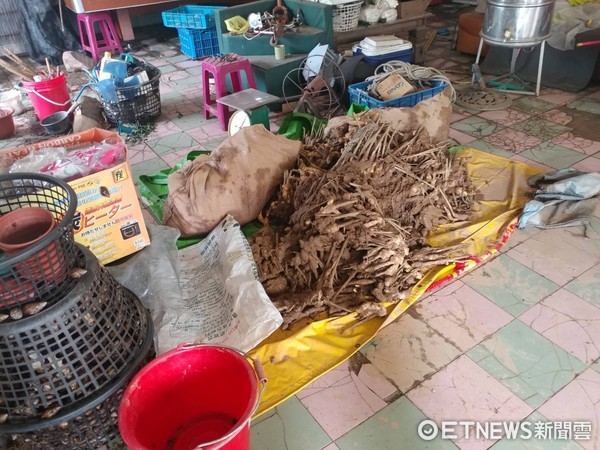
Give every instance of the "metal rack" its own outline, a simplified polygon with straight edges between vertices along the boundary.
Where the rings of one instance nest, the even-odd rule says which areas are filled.
[[[546,40],[550,37],[553,11],[554,7],[554,0],[487,0],[483,26],[480,35],[481,36],[475,66],[478,66],[484,41],[490,45],[512,48],[512,55],[509,73],[487,81],[497,90],[510,92],[516,94],[539,95],[540,89]],[[537,46],[541,45],[535,91],[526,90],[527,83],[516,74],[516,63],[520,53],[525,49]]]
[[[494,87],[494,89],[511,93],[516,94],[533,95],[538,96],[540,91],[544,55],[546,40],[542,40],[539,44],[541,46],[536,81],[536,86],[534,91],[526,90],[527,82],[521,79],[516,73],[516,63],[522,48],[512,48],[512,52],[509,73],[487,80],[486,83]],[[475,64],[478,67],[484,41],[484,37],[481,37]],[[514,85],[521,86],[521,89],[509,88]],[[495,45],[493,43],[488,42],[488,45]]]

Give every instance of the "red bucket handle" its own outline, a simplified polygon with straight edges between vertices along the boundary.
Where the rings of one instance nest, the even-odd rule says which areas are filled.
[[[66,102],[62,103],[57,103],[52,100],[45,97],[45,96],[34,90],[26,88],[22,85],[18,85],[16,89],[20,89],[24,92],[29,94],[32,93],[36,95],[45,101],[56,106],[63,107],[71,103],[70,97]],[[82,87],[72,102],[77,102],[80,97],[85,90],[92,85],[89,83]]]
[[[46,97],[38,92],[37,91],[28,89],[24,87],[20,88],[25,92],[29,94],[32,93],[36,95],[48,103],[49,103],[56,106],[63,107],[70,103],[72,99],[70,99],[63,103],[58,103]]]

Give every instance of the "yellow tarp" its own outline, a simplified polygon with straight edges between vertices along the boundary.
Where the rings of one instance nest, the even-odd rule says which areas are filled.
[[[269,380],[257,415],[264,413],[293,395],[316,378],[332,369],[354,354],[374,336],[378,330],[398,317],[421,297],[433,284],[438,285],[471,269],[493,255],[503,244],[514,228],[518,215],[529,198],[530,189],[527,185],[527,179],[542,170],[518,162],[498,157],[473,149],[463,149],[459,155],[466,160],[469,175],[476,190],[476,209],[470,221],[441,227],[430,238],[430,245],[438,246],[465,242],[472,258],[465,264],[455,264],[434,269],[417,284],[406,299],[398,303],[388,305],[389,315],[385,318],[375,318],[357,325],[353,314],[342,317],[296,323],[291,330],[284,331],[278,330],[251,352],[252,357],[260,359]]]

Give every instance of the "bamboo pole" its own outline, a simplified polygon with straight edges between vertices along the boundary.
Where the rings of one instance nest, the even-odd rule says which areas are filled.
[[[0,60],[0,67],[1,67],[10,72],[21,77],[22,78],[26,81],[33,81],[30,75],[24,72],[1,59]]]

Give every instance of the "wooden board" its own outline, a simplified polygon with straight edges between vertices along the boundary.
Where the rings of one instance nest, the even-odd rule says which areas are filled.
[[[179,0],[65,0],[65,4],[68,8],[77,13],[92,12],[102,11],[125,8],[137,7],[157,4],[174,2]]]
[[[124,41],[129,41],[135,38],[131,21],[131,14],[138,15],[153,10],[160,9],[165,10],[186,4],[214,4],[214,1],[210,0],[201,1],[187,0],[65,0],[66,7],[76,13],[86,13],[115,10],[117,17],[117,24],[121,32],[121,36]],[[252,0],[219,0],[218,4],[228,5],[245,3]],[[134,13],[130,11],[133,8]]]

